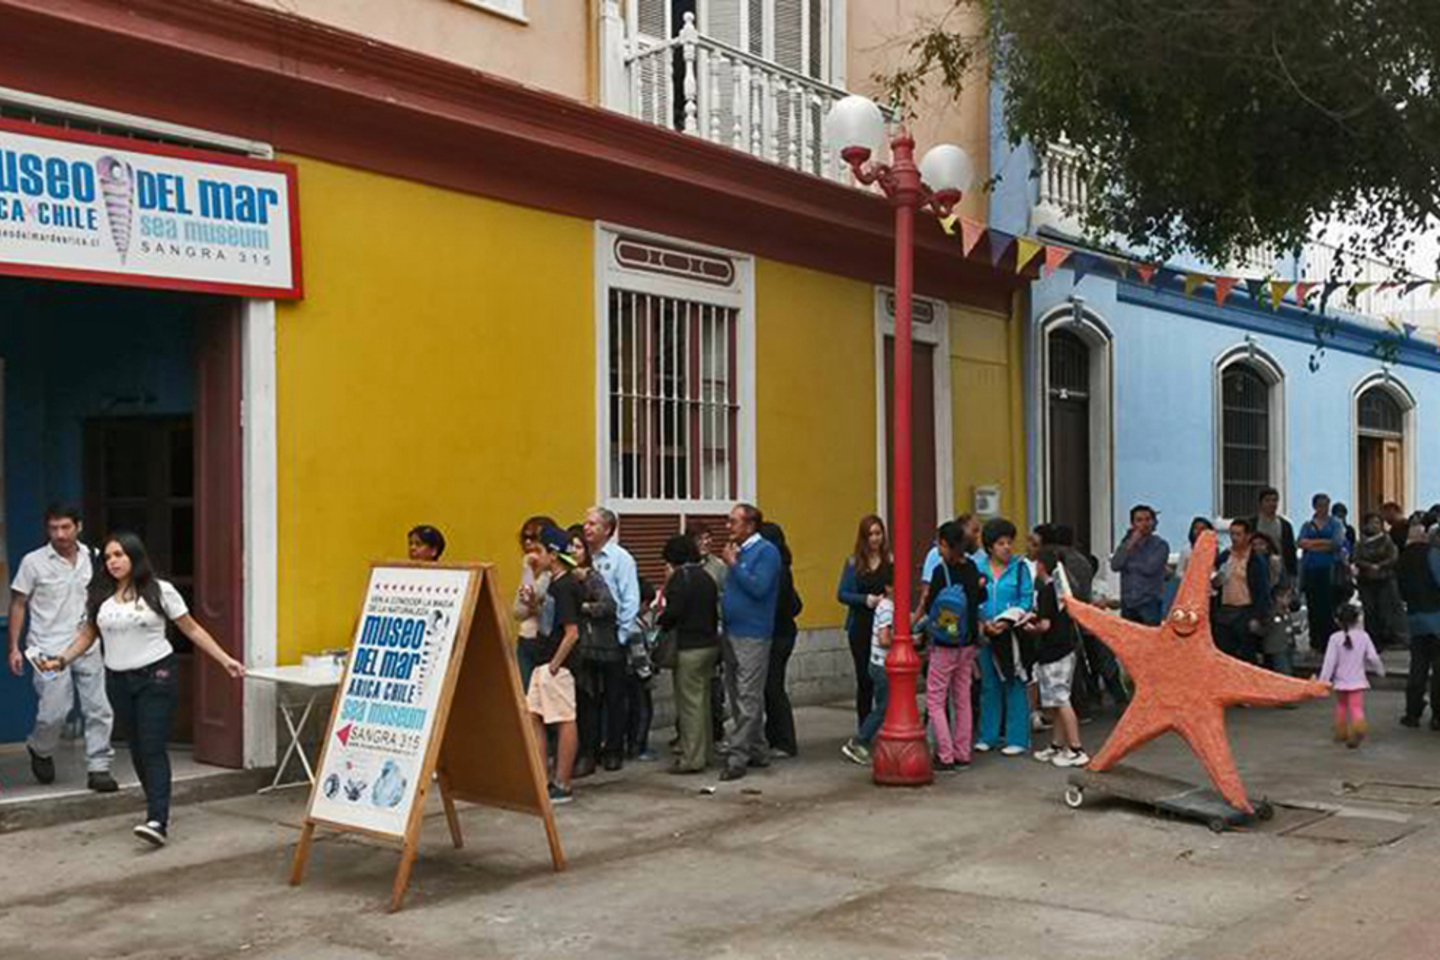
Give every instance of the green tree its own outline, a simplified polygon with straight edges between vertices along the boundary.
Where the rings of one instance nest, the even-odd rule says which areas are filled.
[[[1323,222],[1344,221],[1375,253],[1401,259],[1414,229],[1440,214],[1440,81],[1440,3],[1435,0],[957,0],[953,13],[926,26],[912,41],[906,67],[883,79],[900,99],[912,101],[922,85],[936,81],[953,90],[993,75],[1002,82],[1005,117],[1011,140],[1027,139],[1039,153],[1063,136],[1087,154],[1090,205],[1082,220],[1093,236],[1114,235],[1163,257],[1185,248],[1216,261],[1263,242],[1296,248]]]

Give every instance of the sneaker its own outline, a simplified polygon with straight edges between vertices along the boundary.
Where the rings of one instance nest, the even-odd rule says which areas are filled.
[[[1006,757],[1015,757],[1023,755],[1027,752],[1026,748],[1014,745],[1007,745],[999,752]]]
[[[953,761],[943,761],[940,757],[936,756],[932,758],[932,770],[936,772],[942,772],[946,773],[955,772],[957,764]]]
[[[133,829],[133,834],[139,839],[156,847],[162,847],[166,845],[168,839],[168,835],[166,826],[157,821],[152,820],[136,825]]]
[[[573,788],[568,789],[552,783],[548,787],[548,797],[552,806],[565,804],[574,800],[574,793]]]
[[[1054,766],[1062,768],[1085,767],[1090,762],[1090,758],[1084,750],[1067,750],[1063,752],[1057,752],[1051,762]]]
[[[88,774],[87,785],[90,790],[99,793],[111,793],[119,791],[118,784],[109,771],[93,771]]]
[[[647,748],[637,753],[634,759],[640,762],[648,763],[657,762],[659,758],[657,754]],[[620,769],[618,766],[614,769]]]
[[[1032,731],[1036,732],[1051,729],[1051,724],[1047,721],[1042,713],[1037,711],[1032,713],[1031,718],[1031,723]]]
[[[869,765],[871,761],[870,751],[865,745],[858,743],[852,738],[842,745],[841,752],[849,760],[858,765]]]
[[[977,752],[984,753],[990,752],[992,748],[989,743],[982,741],[977,741],[974,745],[973,749]]]
[[[727,766],[721,773],[719,777],[720,781],[731,781],[743,778],[747,772],[745,766]]]
[[[32,773],[40,784],[52,784],[55,779],[55,767],[53,758],[41,756],[27,746],[27,751],[30,757]]]
[[[1402,726],[1409,728],[1415,729],[1420,727],[1420,721],[1418,717],[1404,715],[1399,721]]]
[[[1062,747],[1053,743],[1041,750],[1035,751],[1032,755],[1035,760],[1042,763],[1049,763],[1058,755],[1062,753]]]

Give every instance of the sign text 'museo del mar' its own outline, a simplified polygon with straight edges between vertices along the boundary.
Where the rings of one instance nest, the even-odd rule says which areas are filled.
[[[267,297],[298,297],[302,295],[295,168],[288,164],[178,148],[62,130],[36,135],[43,128],[0,121],[0,273]]]

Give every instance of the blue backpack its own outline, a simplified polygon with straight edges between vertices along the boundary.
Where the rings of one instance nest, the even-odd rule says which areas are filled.
[[[932,602],[929,620],[926,626],[927,635],[937,645],[953,647],[969,645],[972,641],[969,628],[970,606],[969,598],[962,585],[952,582],[947,565],[942,563],[941,568],[944,572],[947,585],[939,592]]]

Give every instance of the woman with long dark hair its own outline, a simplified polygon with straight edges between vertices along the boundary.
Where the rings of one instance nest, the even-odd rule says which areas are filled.
[[[172,622],[196,647],[219,663],[229,676],[238,680],[246,675],[244,665],[230,656],[192,616],[175,587],[155,574],[143,542],[134,534],[117,532],[105,539],[103,561],[90,582],[87,621],[70,645],[44,665],[46,669],[65,669],[102,637],[109,698],[118,722],[129,727],[133,764],[147,799],[147,819],[132,830],[137,837],[157,847],[167,842],[172,773],[166,747],[177,702],[177,674],[174,650],[166,636],[167,625]]]
[[[846,630],[855,671],[856,685],[856,710],[860,723],[870,714],[873,700],[873,684],[869,675],[870,649],[875,607],[884,599],[886,585],[891,579],[892,558],[884,520],[872,513],[862,518],[859,524],[853,553],[846,561],[837,590],[837,599],[848,608]]]
[[[622,764],[626,712],[624,695],[626,654],[618,639],[617,606],[603,577],[594,567],[591,552],[580,525],[567,529],[570,538],[569,553],[575,563],[572,573],[583,593],[577,667],[575,671],[579,751],[573,775],[577,779],[593,775],[599,762],[608,770],[619,770]]]
[[[715,761],[715,745],[711,722],[712,679],[719,659],[719,587],[702,565],[702,559],[693,538],[678,536],[666,541],[662,555],[668,571],[659,623],[662,630],[675,631],[677,651],[673,671],[674,698],[679,736],[676,761],[668,771],[677,774],[699,774]]]

